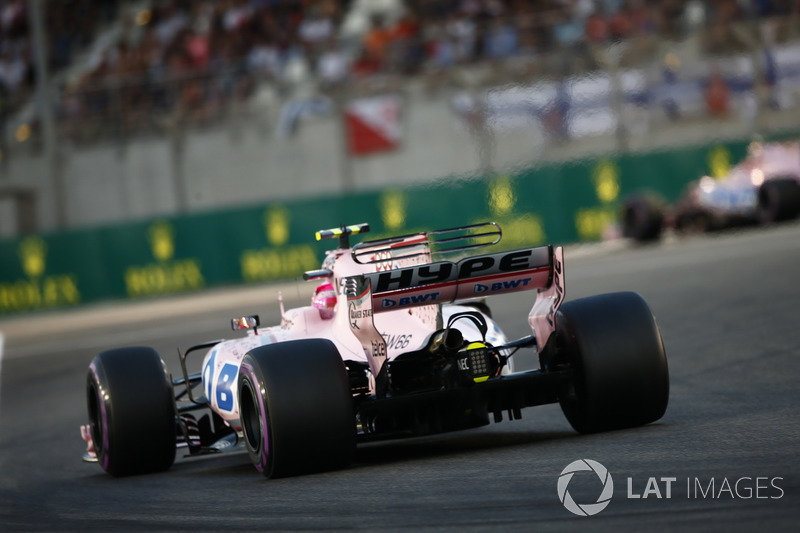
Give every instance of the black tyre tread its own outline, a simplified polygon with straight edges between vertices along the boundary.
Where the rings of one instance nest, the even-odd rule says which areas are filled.
[[[345,366],[334,344],[324,338],[284,342],[260,347],[249,352],[241,363],[252,365],[258,382],[253,390],[264,390],[264,403],[267,413],[270,455],[266,465],[258,466],[261,459],[258,450],[248,449],[252,460],[265,476],[271,478],[291,476],[346,467],[352,461],[356,444],[355,419],[349,380]],[[250,378],[240,370],[239,382],[240,406],[242,402],[243,387]],[[245,425],[246,413],[241,413]]]
[[[657,199],[646,196],[634,196],[624,201],[622,216],[623,236],[639,242],[655,241],[661,238],[664,220],[663,208]]]
[[[772,178],[762,184],[758,192],[758,217],[762,223],[768,224],[796,218],[800,213],[800,183],[794,178]]]
[[[563,303],[557,315],[557,330],[567,361],[573,368],[574,397],[563,390],[560,398],[562,408],[572,426],[579,432],[587,433],[639,426],[660,419],[666,411],[669,394],[669,378],[665,350],[658,326],[645,300],[638,293],[622,292],[594,296]]]
[[[176,426],[173,390],[169,374],[162,359],[154,349],[147,347],[131,347],[102,352],[95,357],[93,364],[99,383],[95,384],[94,372],[90,369],[87,378],[87,398],[96,442],[102,431],[98,429],[92,413],[92,396],[96,388],[101,388],[107,399],[97,396],[97,401],[105,403],[108,428],[108,449],[104,448],[103,443],[96,443],[99,463],[113,476],[125,476],[165,471],[173,464],[176,450]]]

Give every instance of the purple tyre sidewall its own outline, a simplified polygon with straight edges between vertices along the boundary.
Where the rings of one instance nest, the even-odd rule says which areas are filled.
[[[261,430],[262,441],[260,461],[254,465],[258,471],[264,473],[268,470],[269,464],[269,425],[267,417],[267,411],[265,406],[264,395],[260,392],[263,385],[257,375],[253,366],[247,362],[243,362],[240,367],[240,374],[249,380],[250,384],[253,388],[253,392],[257,399],[257,404],[259,408],[259,419]]]
[[[91,379],[93,380],[100,412],[100,421],[102,429],[101,444],[101,449],[99,453],[99,459],[101,467],[107,471],[110,463],[109,428],[109,423],[107,403],[104,398],[103,390],[103,386],[98,374],[95,362],[92,362],[89,367]],[[92,436],[94,440],[94,431],[92,431]]]

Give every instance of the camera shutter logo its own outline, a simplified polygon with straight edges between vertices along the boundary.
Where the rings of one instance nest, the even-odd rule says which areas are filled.
[[[613,481],[611,475],[603,465],[596,461],[589,459],[581,459],[573,462],[566,466],[559,476],[557,487],[559,499],[566,509],[575,514],[581,516],[591,516],[599,513],[609,504],[613,493]],[[582,471],[592,471],[596,474],[603,484],[603,488],[601,493],[595,503],[579,504],[574,501],[568,490],[568,486],[575,473]]]

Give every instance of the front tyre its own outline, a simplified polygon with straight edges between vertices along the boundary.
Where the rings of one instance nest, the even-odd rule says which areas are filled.
[[[134,347],[106,351],[97,355],[90,365],[87,377],[87,403],[92,438],[99,463],[103,469],[113,476],[125,476],[165,471],[173,464],[176,450],[176,418],[172,385],[165,363],[154,349],[146,347]]]
[[[254,466],[268,478],[283,477],[347,467],[355,452],[356,436],[353,404],[348,375],[337,349],[329,340],[312,339],[285,342],[259,347],[247,353],[241,363],[238,381],[239,409],[246,447]]]
[[[666,356],[659,328],[646,302],[640,295],[630,292],[621,292],[594,296],[563,303],[556,317],[556,331],[561,344],[562,358],[572,370],[573,376],[560,392],[559,400],[565,416],[576,431],[586,433],[634,427],[655,421],[662,417],[667,407],[669,394],[669,378]]]

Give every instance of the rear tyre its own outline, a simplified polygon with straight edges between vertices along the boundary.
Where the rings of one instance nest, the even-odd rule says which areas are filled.
[[[630,292],[621,292],[594,296],[563,303],[557,315],[556,329],[564,360],[573,371],[573,377],[560,391],[559,400],[565,416],[576,431],[586,433],[634,427],[652,422],[662,417],[667,407],[669,392],[669,377],[666,357],[660,331],[647,304],[640,295]]]
[[[654,198],[646,196],[636,196],[628,199],[624,202],[622,215],[623,236],[634,240],[638,242],[646,242],[660,239],[664,220],[663,210],[661,204]]]
[[[155,349],[144,347],[135,347],[106,351],[97,355],[90,365],[87,377],[87,402],[92,437],[99,464],[112,476],[125,476],[165,471],[173,464],[176,450],[176,418],[172,383],[165,364]]]
[[[757,216],[760,222],[767,224],[795,218],[800,214],[800,185],[795,178],[775,178],[764,182],[759,189],[758,193]]]
[[[283,477],[346,467],[352,460],[356,443],[355,421],[352,397],[347,371],[337,349],[329,340],[311,339],[285,342],[259,347],[246,354],[240,367],[238,382],[239,407],[246,447],[254,466],[268,478]]]

